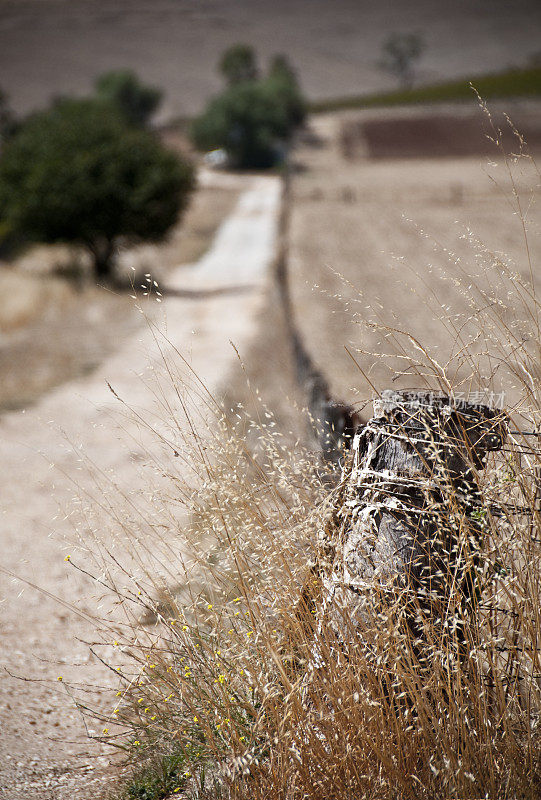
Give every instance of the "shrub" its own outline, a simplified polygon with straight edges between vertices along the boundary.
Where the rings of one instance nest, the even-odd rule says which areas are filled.
[[[193,169],[187,162],[166,149],[149,133],[129,128],[119,113],[106,104],[95,100],[63,100],[49,110],[32,116],[6,145],[0,159],[0,212],[2,224],[9,232],[42,242],[71,242],[86,248],[92,256],[96,275],[102,278],[110,275],[116,243],[121,239],[128,242],[161,240],[185,207],[194,183]]]
[[[162,93],[159,89],[142,84],[134,72],[126,70],[108,72],[98,77],[95,83],[96,97],[113,104],[122,113],[129,124],[138,127],[145,127],[148,123],[160,104]]]

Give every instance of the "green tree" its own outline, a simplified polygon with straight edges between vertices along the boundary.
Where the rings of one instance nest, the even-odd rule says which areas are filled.
[[[199,149],[224,148],[237,168],[265,168],[273,165],[277,158],[279,142],[288,136],[289,126],[286,111],[271,87],[265,81],[255,81],[236,84],[212,100],[203,114],[195,120],[192,126],[192,139]]]
[[[115,105],[125,117],[128,123],[137,127],[146,127],[161,102],[162,93],[159,89],[142,84],[134,72],[127,70],[118,71],[111,71],[99,76],[95,83],[96,96]]]
[[[7,95],[0,88],[0,147],[5,140],[14,132],[15,124],[14,116],[9,105]]]
[[[164,237],[186,205],[195,181],[192,165],[165,149],[152,134],[129,127],[121,115],[111,107],[96,100],[63,100],[49,110],[30,117],[6,144],[0,158],[0,221],[8,232],[41,242],[71,242],[81,245],[91,253],[97,277],[110,277],[117,242],[157,241]]]
[[[283,154],[285,145],[296,127],[303,122],[306,114],[306,106],[295,73],[285,56],[277,56],[273,59],[268,75],[258,80],[253,49],[243,45],[237,45],[224,53],[219,66],[228,79],[229,86],[223,93],[211,100],[206,109],[193,123],[191,133],[195,145],[200,149],[225,149],[234,165],[241,168],[266,168],[277,162]]]
[[[219,63],[219,70],[230,87],[244,82],[257,80],[258,75],[258,71],[256,58],[254,49],[251,46],[243,44],[236,44],[227,49],[223,54]]]
[[[306,114],[306,104],[295,71],[291,66],[286,56],[277,54],[272,60],[267,80],[271,90],[276,95],[278,102],[284,106],[291,132],[305,121]]]
[[[387,38],[382,47],[383,53],[383,58],[380,65],[396,76],[405,88],[410,88],[413,84],[415,75],[414,70],[414,64],[420,57],[425,49],[425,44],[421,34],[417,33],[402,34],[394,33]]]

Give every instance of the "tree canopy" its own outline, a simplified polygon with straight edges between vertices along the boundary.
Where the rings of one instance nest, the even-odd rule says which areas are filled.
[[[2,146],[2,142],[6,140],[14,131],[15,127],[15,121],[14,116],[9,105],[8,97],[0,87],[0,147]]]
[[[299,85],[296,73],[284,55],[276,55],[271,62],[267,82],[280,103],[285,109],[289,131],[293,130],[304,122],[307,112],[306,103]]]
[[[16,134],[5,144],[0,160],[0,219],[6,231],[40,242],[72,242],[84,246],[92,255],[97,275],[105,278],[110,272],[116,243],[120,239],[131,242],[160,240],[175,222],[186,205],[195,181],[192,166],[172,152],[166,150],[152,134],[128,126],[121,114],[109,105],[95,100],[63,100],[47,111],[35,114],[22,124]]]
[[[197,147],[204,149],[224,148],[230,156],[235,166],[242,168],[267,168],[275,162],[277,143],[287,136],[288,128],[286,112],[271,88],[264,84],[253,81],[233,86],[210,102],[206,110],[192,125],[192,137]]]
[[[284,150],[284,146],[297,126],[304,122],[306,107],[295,73],[284,56],[275,57],[266,76],[256,79],[257,70],[253,51],[249,47],[253,69],[237,70],[234,81],[228,76],[228,85],[224,92],[212,99],[205,110],[192,124],[192,138],[198,149],[225,149],[234,166],[242,168],[264,168],[272,166],[279,160]],[[224,72],[223,65],[231,51],[227,51],[220,63],[220,69]]]
[[[251,46],[244,44],[236,44],[227,49],[222,55],[219,64],[219,70],[224,77],[229,86],[248,81],[256,80],[258,76],[258,70],[255,52]]]
[[[145,85],[141,82],[135,73],[129,70],[120,70],[105,73],[98,77],[95,83],[96,96],[115,105],[125,117],[128,123],[137,127],[146,127],[161,102],[162,92],[157,88]]]

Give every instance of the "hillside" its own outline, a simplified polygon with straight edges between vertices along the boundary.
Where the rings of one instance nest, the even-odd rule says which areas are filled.
[[[385,0],[375,5],[368,0],[280,0],[271,4],[261,0],[119,0],[113,4],[104,0],[0,0],[0,85],[7,92],[17,113],[44,106],[53,95],[87,92],[96,75],[108,69],[135,68],[142,78],[165,89],[164,117],[191,116],[220,85],[214,69],[219,53],[231,43],[245,41],[254,45],[264,61],[277,51],[290,55],[311,101],[395,88],[397,82],[379,67],[382,43],[391,31],[420,31],[427,47],[419,65],[418,80],[423,84],[526,65],[539,50],[541,8],[535,0],[518,0],[511,4],[504,0],[460,0],[451,4],[438,0],[413,0],[407,4]]]

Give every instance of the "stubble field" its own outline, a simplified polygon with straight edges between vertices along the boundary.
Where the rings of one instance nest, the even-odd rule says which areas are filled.
[[[289,266],[296,319],[310,354],[331,380],[334,396],[364,404],[376,391],[393,386],[420,387],[426,382],[419,373],[396,378],[380,354],[397,350],[379,323],[411,334],[444,365],[451,359],[448,376],[466,381],[457,389],[479,390],[479,381],[467,382],[473,364],[459,364],[461,343],[468,341],[479,355],[487,345],[479,328],[479,310],[483,304],[475,289],[476,284],[501,307],[503,318],[513,322],[514,307],[503,309],[510,284],[504,273],[517,274],[524,282],[533,278],[539,290],[539,275],[535,268],[541,253],[539,230],[540,181],[534,154],[505,159],[497,146],[484,137],[495,134],[484,112],[448,109],[456,128],[448,133],[459,139],[465,126],[472,135],[469,154],[445,158],[425,156],[438,142],[420,140],[409,158],[374,158],[364,131],[377,124],[394,125],[398,138],[405,122],[411,123],[411,111],[398,118],[396,112],[362,113],[314,117],[310,134],[295,152],[296,170],[292,179]],[[539,129],[539,106],[519,104],[505,109],[532,132]],[[496,369],[495,375],[480,375],[487,390],[505,390],[511,403],[513,390]],[[344,147],[344,125],[359,132],[353,154]],[[519,153],[520,141],[512,136],[505,141],[512,153]],[[496,108],[492,119],[496,127],[508,124]],[[427,111],[427,131],[433,131],[433,112]],[[422,112],[414,112],[422,130]]]

